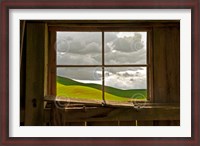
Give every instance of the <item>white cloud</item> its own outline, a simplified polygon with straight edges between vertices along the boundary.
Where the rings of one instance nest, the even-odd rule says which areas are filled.
[[[95,42],[93,42],[89,43],[82,51],[81,49],[81,53],[87,54],[90,53],[88,54],[93,54],[97,53],[97,54],[102,52],[101,45],[99,45],[99,44]]]
[[[144,49],[139,50],[134,52],[123,52],[117,51],[113,52],[105,53],[105,63],[108,64],[145,64],[146,62],[146,50]]]
[[[95,56],[94,56],[90,54],[83,54],[85,55],[80,54],[66,53],[60,54],[62,53],[57,53],[57,64],[60,65],[90,65],[101,64],[101,56],[100,54]]]
[[[146,69],[141,70],[140,68],[139,70],[131,71],[132,70],[122,71],[118,72],[114,74],[108,74],[105,78],[105,84],[106,86],[110,86],[116,88],[127,90],[128,89],[145,89],[147,88],[146,83],[147,85],[146,76]]]
[[[146,78],[144,77],[125,77],[114,75],[115,76],[110,76],[106,78],[105,83],[106,86],[110,86],[116,88],[125,90],[132,89],[146,89]]]

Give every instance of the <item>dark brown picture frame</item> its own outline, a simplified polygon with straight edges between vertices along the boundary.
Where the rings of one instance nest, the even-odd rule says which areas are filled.
[[[183,146],[199,146],[200,144],[199,134],[200,130],[200,112],[199,99],[200,95],[199,90],[199,82],[200,84],[199,75],[199,64],[200,60],[199,57],[200,28],[199,30],[200,22],[200,7],[200,0],[133,0],[121,1],[123,0],[112,0],[108,1],[104,0],[96,0],[98,1],[87,0],[83,1],[79,0],[54,1],[54,0],[47,1],[29,0],[28,1],[22,0],[6,0],[1,2],[1,52],[0,62],[1,66],[0,73],[1,80],[0,78],[1,116],[1,141],[0,145],[68,145],[133,145],[143,146],[141,145],[164,146],[174,145]],[[74,138],[31,138],[13,138],[9,137],[9,113],[8,115],[9,107],[9,10],[12,9],[106,9],[111,9],[176,9],[192,9],[192,65],[192,71],[191,69],[192,77],[191,79],[192,83],[192,96],[191,94],[192,100],[192,132],[191,130],[192,136],[188,138],[181,137],[177,138],[176,137],[160,138],[143,137],[137,138],[120,138],[114,137],[110,138],[106,137],[92,138],[88,137]]]

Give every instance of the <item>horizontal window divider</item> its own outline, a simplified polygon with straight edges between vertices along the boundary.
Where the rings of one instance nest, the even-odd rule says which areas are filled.
[[[149,25],[143,26],[130,26],[132,25],[126,26],[116,26],[110,25],[109,27],[109,25],[105,27],[106,26],[100,26],[102,25],[96,26],[89,25],[87,26],[80,26],[67,25],[63,26],[49,26],[48,30],[51,31],[80,31],[78,32],[83,31],[90,32],[91,30],[91,32],[95,31],[99,32],[106,31],[118,31],[116,32],[125,31],[140,32],[144,32],[148,31],[153,27]]]
[[[56,65],[56,67],[102,67],[102,65]]]
[[[138,65],[134,65],[130,64],[132,65],[56,65],[56,67],[149,67],[149,65],[145,64]]]

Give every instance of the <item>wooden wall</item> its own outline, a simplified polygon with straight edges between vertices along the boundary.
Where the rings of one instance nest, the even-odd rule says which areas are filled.
[[[26,24],[25,39],[22,60],[21,76],[20,95],[20,110],[24,111],[24,117],[21,113],[21,121],[26,125],[43,125],[44,121],[48,125],[78,125],[82,126],[89,125],[87,126],[100,125],[117,125],[148,126],[155,125],[159,126],[166,125],[171,126],[176,125],[180,125],[180,110],[178,106],[180,101],[180,32],[179,23],[171,25],[168,21],[167,25],[156,22],[155,23],[151,22],[152,26],[152,41],[153,81],[153,103],[173,104],[177,107],[172,106],[159,108],[145,109],[140,111],[127,109],[105,108],[98,108],[96,110],[90,110],[85,113],[81,110],[67,110],[68,112],[51,107],[53,109],[44,109],[44,103],[43,99],[44,95],[44,80],[45,40],[45,22],[27,22]],[[88,115],[90,114],[99,118],[102,114],[103,113],[105,117],[100,117],[100,119],[91,119]],[[118,111],[119,115],[114,114]],[[79,117],[75,116],[79,114]],[[119,118],[115,120],[114,118]]]
[[[154,91],[154,102],[165,103],[179,103],[180,99],[180,31],[178,26],[176,27],[155,27],[153,30],[153,53],[154,79],[153,83]]]
[[[25,116],[24,121],[26,126],[37,125],[42,125],[43,121],[43,116],[44,106],[43,102],[44,92],[44,48],[45,28],[45,24],[43,23],[27,23],[26,26],[26,36],[25,41],[26,39],[26,45],[24,50],[26,50],[26,55],[25,53],[26,58],[25,63],[26,61],[25,82],[26,86],[25,87]]]
[[[154,43],[153,51],[154,59],[153,63],[154,67],[154,83],[153,81],[154,87],[154,102],[165,103],[180,103],[180,27],[178,26],[176,27],[158,27],[154,28],[153,35],[153,40],[154,38],[153,45]],[[180,121],[173,121],[166,120],[162,121],[154,121],[154,125],[161,126],[166,125],[170,126],[171,125],[177,126],[175,125],[180,125]]]

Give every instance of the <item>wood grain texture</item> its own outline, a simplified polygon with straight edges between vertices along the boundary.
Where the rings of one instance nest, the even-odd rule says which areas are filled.
[[[52,104],[53,105],[51,109],[49,115],[50,113],[50,122],[52,126],[64,126],[66,121],[65,120],[65,114],[66,116],[65,111],[66,110],[60,110],[57,108],[56,107],[56,106]]]
[[[93,122],[87,122],[87,126],[118,126],[118,121],[102,121],[98,122],[100,121],[97,121]]]
[[[134,104],[132,102],[124,101],[126,102],[111,101],[107,101],[105,105],[103,103],[102,105],[102,100],[83,99],[73,98],[65,97],[61,96],[45,96],[44,99],[44,101],[53,102],[53,103],[58,102],[62,104],[66,103],[66,108],[69,107],[75,107],[73,108],[80,107],[88,106],[105,107],[119,107],[123,108],[130,107],[134,107]],[[181,105],[178,103],[157,103],[138,101],[138,104],[142,106],[148,107],[149,108],[154,107],[158,108],[159,107],[166,107],[170,106],[174,107],[178,107]]]
[[[26,91],[25,112],[25,125],[28,126],[38,126],[43,124],[43,108],[44,84],[44,35],[45,25],[41,23],[36,24],[28,23],[27,22],[26,43]]]
[[[153,56],[154,62],[154,82],[153,80],[154,88],[154,102],[173,103],[179,103],[180,99],[180,34],[179,27],[166,27],[164,28],[160,27],[158,28],[154,28],[153,34],[154,40],[154,47],[153,52],[154,58]]]
[[[172,107],[164,108],[145,108],[138,110],[131,108],[117,108],[95,107],[90,107],[86,108],[86,107],[82,109],[78,108],[77,109],[73,108],[62,109],[52,108],[53,111],[51,111],[53,116],[51,117],[51,121],[56,121],[52,123],[58,125],[60,124],[63,125],[63,121],[66,122],[104,122],[113,121],[113,123],[117,122],[118,121],[133,121],[137,120],[141,121],[152,120],[179,120],[180,114],[179,110],[181,109]],[[48,112],[46,109],[46,113]]]
[[[145,120],[147,121],[138,120],[137,122],[137,126],[153,126],[154,123],[153,120]]]
[[[63,109],[59,109],[53,105],[51,111],[45,111],[45,122],[48,122],[51,118],[51,125],[103,125],[127,125],[136,125],[140,126],[145,125],[180,125],[180,111],[179,107],[180,97],[180,33],[178,22],[176,21],[171,23],[165,22],[149,22],[151,23],[143,22],[142,29],[147,28],[144,30],[151,30],[152,42],[152,48],[153,74],[152,85],[153,94],[152,101],[155,103],[146,103],[146,106],[142,109],[136,110],[131,103],[110,103],[108,102],[106,106],[102,107],[102,101],[76,101],[70,100],[71,107],[67,107]],[[26,80],[26,92],[25,115],[25,125],[42,125],[43,115],[43,104],[42,97],[44,96],[44,92],[50,95],[55,95],[56,93],[55,75],[56,71],[56,52],[55,48],[56,36],[55,29],[61,28],[65,30],[66,29],[84,30],[88,29],[93,30],[107,29],[109,30],[114,27],[108,22],[103,22],[92,28],[94,22],[89,22],[84,28],[82,24],[67,24],[56,26],[57,24],[53,22],[48,22],[42,23],[38,22],[34,23],[27,22],[27,29],[25,34],[26,38],[26,65],[25,63],[26,72],[25,76]],[[48,66],[48,78],[46,83],[48,87],[44,91],[44,64]],[[127,22],[127,28],[124,30],[136,29],[141,28],[141,22],[131,26],[131,23]],[[116,22],[114,30],[120,30],[123,22]],[[51,23],[48,39],[45,35],[48,26],[44,23]],[[44,58],[45,47],[50,49],[45,53],[48,54],[49,58]],[[49,99],[43,99],[54,103],[55,98]],[[60,99],[61,102],[66,102],[66,100]],[[137,124],[133,124],[135,120],[137,120]],[[83,104],[86,108],[81,108]],[[50,44],[46,44],[48,40]],[[161,124],[158,120],[162,120]],[[159,104],[161,103],[166,105]]]
[[[25,30],[26,32],[25,23],[24,21],[20,21],[20,122],[23,123],[24,123],[25,119],[24,110],[25,112],[25,97],[26,95],[25,96],[26,91],[25,93],[26,85],[26,43],[25,39],[26,35]]]
[[[47,91],[49,95],[56,95],[56,32],[52,31],[53,32],[49,32],[49,44],[48,57],[49,55],[48,62],[48,82],[47,80],[48,84],[47,83],[48,87],[49,90]]]
[[[136,126],[136,120],[132,121],[119,121],[119,126]]]

